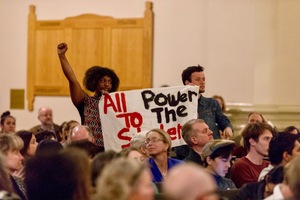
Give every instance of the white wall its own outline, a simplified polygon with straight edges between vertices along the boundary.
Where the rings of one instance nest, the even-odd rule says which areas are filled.
[[[176,85],[181,85],[181,72],[187,66],[199,64],[206,67],[207,85],[206,97],[215,94],[223,95],[227,103],[247,103],[257,105],[265,104],[270,105],[299,105],[300,94],[297,90],[300,86],[299,75],[300,51],[300,0],[225,0],[186,0],[182,1],[166,0],[153,0],[153,9],[155,14],[153,86],[158,87],[163,84]],[[27,35],[27,16],[29,12],[29,5],[36,5],[37,19],[62,19],[66,17],[89,13],[111,16],[118,18],[135,17],[142,17],[145,9],[145,0],[67,0],[63,1],[57,0],[46,1],[42,0],[0,0],[0,30],[1,34],[0,57],[0,113],[10,109],[10,89],[26,89]],[[54,121],[59,124],[67,120],[73,119],[80,120],[77,111],[73,106],[69,97],[36,97],[34,107],[37,108],[43,105],[51,106],[54,111]],[[17,117],[17,129],[29,128],[38,123],[36,109],[31,113],[26,110],[11,110],[12,114]]]

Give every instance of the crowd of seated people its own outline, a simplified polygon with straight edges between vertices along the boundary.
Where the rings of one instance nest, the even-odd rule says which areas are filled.
[[[0,149],[0,197],[9,195],[13,199],[29,200],[42,199],[72,200],[115,199],[133,200],[140,199],[203,199],[207,198],[216,199],[223,197],[230,199],[274,199],[278,193],[285,198],[296,199],[299,195],[299,174],[296,161],[300,159],[300,152],[299,133],[296,127],[291,126],[278,133],[264,118],[261,114],[254,112],[249,114],[248,124],[240,131],[242,145],[246,152],[242,157],[233,160],[237,144],[233,139],[214,139],[211,131],[205,121],[200,119],[191,119],[182,126],[182,137],[190,148],[187,157],[178,159],[171,151],[172,143],[170,136],[165,130],[155,128],[149,131],[134,135],[130,142],[130,147],[125,148],[118,152],[111,150],[105,151],[94,143],[90,128],[80,124],[74,120],[64,122],[57,133],[53,121],[49,119],[53,126],[48,130],[42,125],[37,126],[45,129],[35,132],[30,129],[16,131],[16,119],[8,112],[4,112],[1,118]],[[295,174],[298,179],[292,176],[291,172]]]

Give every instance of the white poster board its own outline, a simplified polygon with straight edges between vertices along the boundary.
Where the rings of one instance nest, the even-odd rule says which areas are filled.
[[[99,103],[99,109],[104,141],[104,145],[106,150],[112,149],[118,151],[130,145],[130,141],[133,135],[148,131],[154,128],[160,128],[168,132],[172,140],[172,146],[179,146],[185,143],[181,136],[181,129],[183,124],[189,120],[197,118],[197,111],[199,86],[176,86],[174,87],[166,87],[136,90],[111,93],[102,97]]]

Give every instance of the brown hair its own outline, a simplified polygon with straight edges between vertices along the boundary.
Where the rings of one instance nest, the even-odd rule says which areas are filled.
[[[257,142],[259,138],[259,136],[263,134],[265,130],[269,130],[274,136],[275,131],[274,130],[269,124],[265,123],[248,123],[243,129],[241,133],[242,138],[243,137],[244,146],[248,151],[250,148],[250,144],[249,139],[251,138],[255,140]]]
[[[211,98],[218,99],[222,100],[221,101],[222,107],[220,105],[222,112],[224,112],[226,111],[226,105],[223,97],[219,95],[215,95]]]
[[[87,155],[81,150],[74,148],[67,148],[57,153],[46,155],[36,156],[28,161],[25,167],[25,181],[27,188],[28,198],[32,200],[38,200],[42,199],[46,200],[50,200],[54,199],[59,200],[91,200],[90,195],[91,191],[90,184],[90,164]]]

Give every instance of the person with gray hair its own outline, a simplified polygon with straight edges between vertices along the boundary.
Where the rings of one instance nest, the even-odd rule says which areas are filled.
[[[169,173],[165,180],[162,184],[163,193],[166,195],[167,199],[178,200],[196,200],[204,199],[216,200],[220,198],[217,192],[217,187],[215,182],[211,176],[200,166],[193,163],[183,163],[172,168]]]
[[[75,127],[74,127],[71,133],[70,140],[72,142],[76,141],[83,140],[93,141],[92,131],[91,130],[88,126],[84,125],[79,125]]]
[[[203,147],[209,142],[213,140],[213,134],[206,123],[201,119],[191,119],[183,125],[182,130],[182,136],[185,141],[190,148],[188,156],[183,160],[187,161],[191,161],[196,163],[203,166],[203,162],[201,158],[201,155]]]
[[[101,174],[98,178],[96,182],[96,193],[94,199],[109,200],[134,200],[138,199],[149,200],[154,200],[154,188],[152,184],[151,178],[151,174],[148,165],[144,162],[138,162],[134,159],[126,158],[121,157],[111,161],[105,166]]]
[[[143,155],[144,159],[148,158],[149,156],[148,151],[147,153],[146,145],[145,140],[146,142],[146,137],[145,133],[141,132],[141,133],[136,134],[131,138],[130,143],[130,147],[135,148],[137,151]]]
[[[55,139],[60,142],[62,138],[61,137],[59,133],[59,125],[55,124],[53,121],[53,112],[51,108],[49,107],[44,106],[38,109],[38,119],[40,122],[40,124],[33,127],[29,130],[35,135],[40,132],[45,130],[53,132],[55,136]]]

